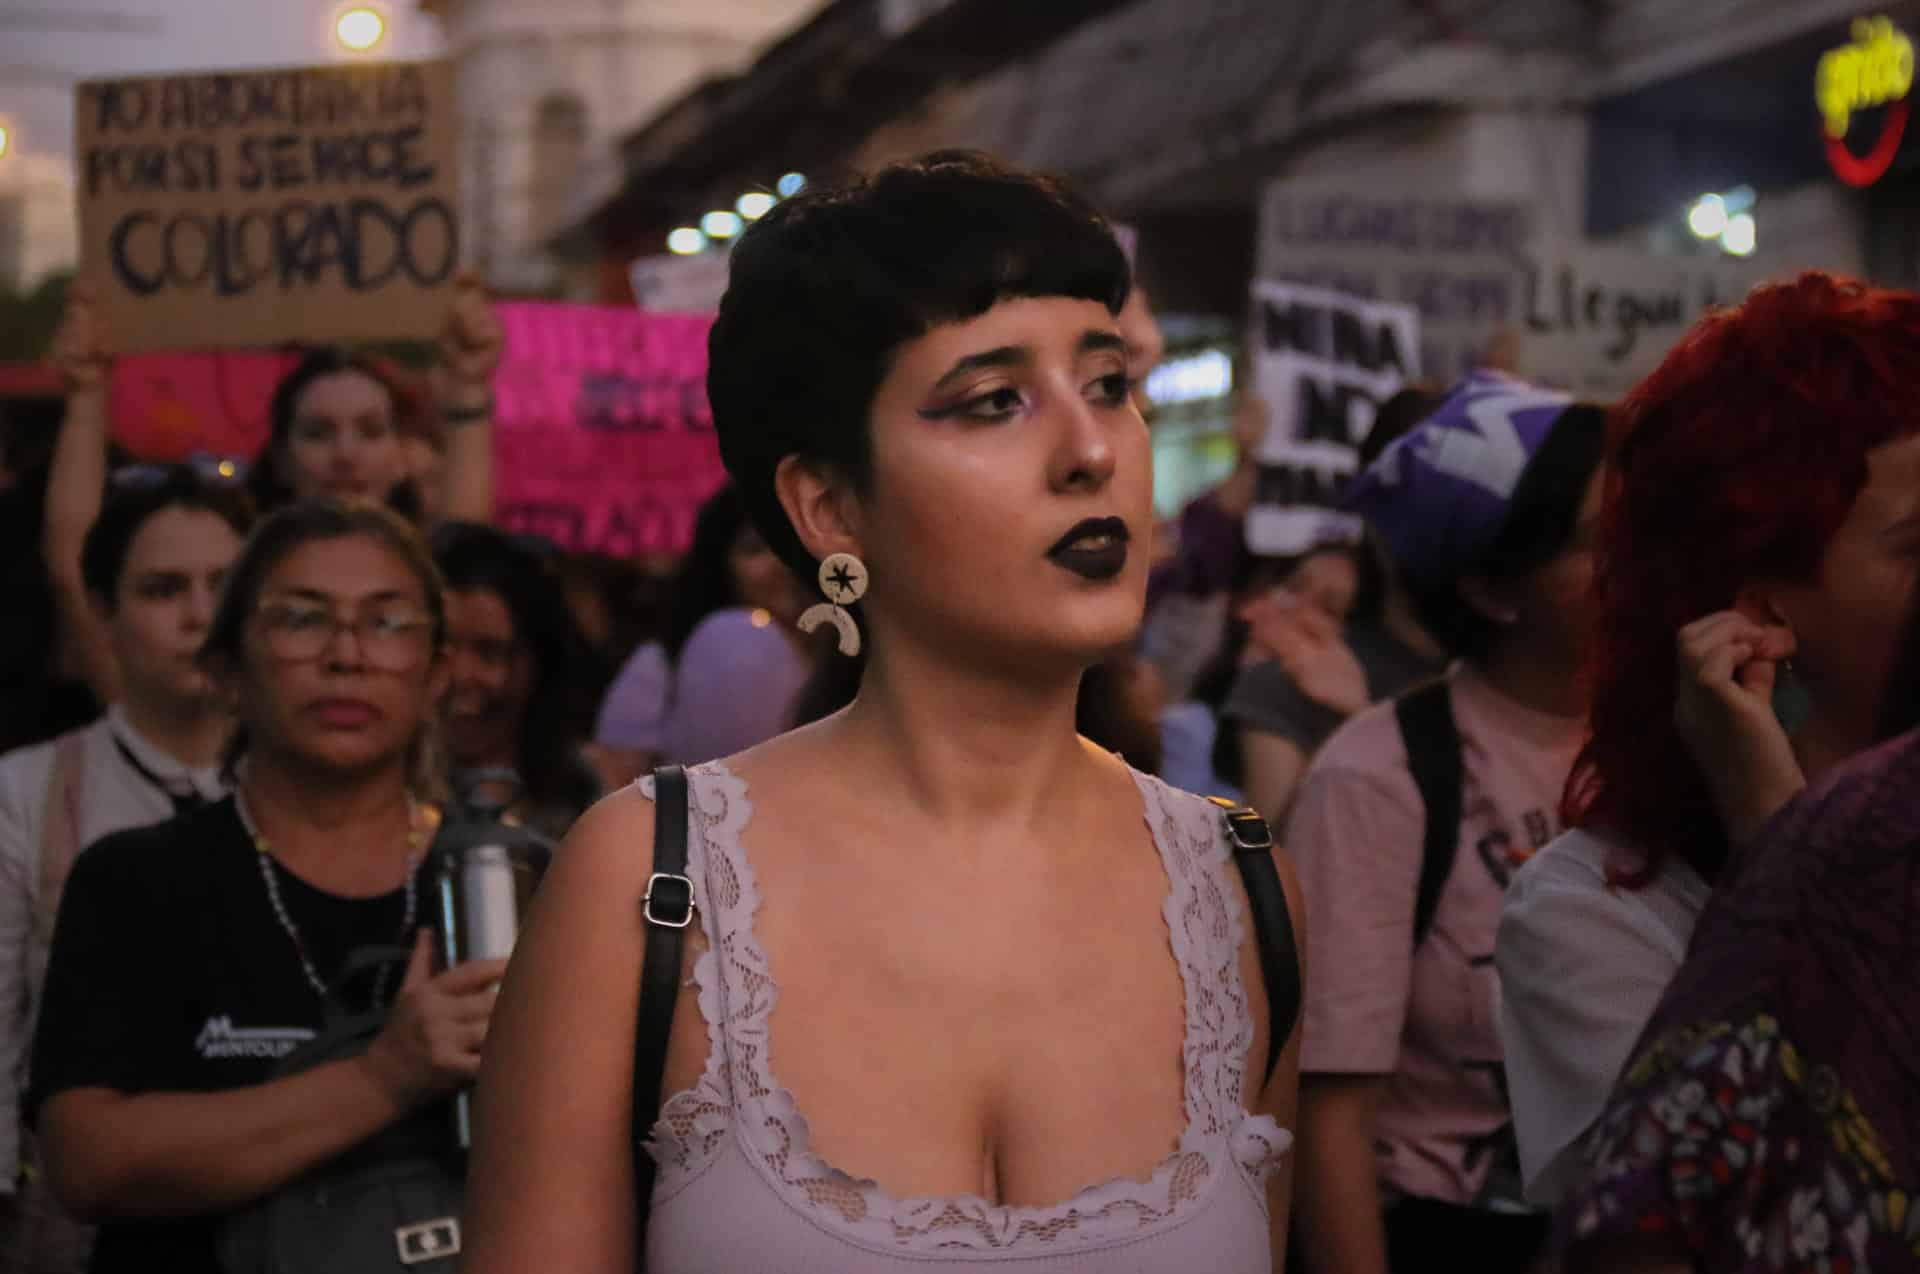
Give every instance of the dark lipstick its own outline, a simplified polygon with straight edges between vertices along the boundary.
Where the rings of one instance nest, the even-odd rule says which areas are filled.
[[[1086,519],[1074,526],[1047,553],[1048,559],[1065,569],[1091,581],[1107,581],[1118,575],[1125,567],[1129,550],[1130,533],[1125,523],[1118,517]]]

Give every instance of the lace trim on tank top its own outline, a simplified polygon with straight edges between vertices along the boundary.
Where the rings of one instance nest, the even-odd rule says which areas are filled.
[[[1292,1136],[1271,1118],[1246,1113],[1241,1100],[1252,1027],[1237,954],[1246,929],[1225,883],[1225,844],[1213,806],[1137,774],[1147,824],[1171,884],[1162,910],[1184,990],[1186,1029],[1183,1048],[1185,1125],[1179,1145],[1143,1180],[1122,1176],[1084,1189],[1062,1203],[1041,1207],[1006,1207],[976,1196],[896,1198],[871,1180],[854,1178],[814,1154],[808,1122],[768,1067],[768,1021],[778,993],[751,924],[761,899],[740,838],[753,813],[744,783],[717,762],[689,769],[695,808],[689,858],[709,947],[694,968],[711,1051],[698,1085],[669,1099],[648,1143],[660,1167],[655,1198],[661,1201],[684,1188],[718,1157],[731,1126],[745,1154],[787,1203],[829,1231],[880,1251],[939,1253],[1035,1251],[1130,1240],[1192,1211],[1229,1161],[1257,1188],[1291,1146]]]

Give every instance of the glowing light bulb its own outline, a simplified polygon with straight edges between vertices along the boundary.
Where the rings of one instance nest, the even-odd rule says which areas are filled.
[[[776,202],[775,197],[769,193],[757,191],[742,195],[736,202],[735,208],[739,215],[746,220],[751,221],[759,219],[772,209]]]
[[[807,181],[805,176],[797,172],[789,172],[781,177],[776,184],[776,190],[781,197],[786,198],[794,196],[806,187]]]
[[[1721,243],[1726,252],[1736,256],[1748,256],[1754,252],[1757,241],[1757,228],[1755,220],[1751,214],[1741,213],[1729,218],[1721,236]]]
[[[382,42],[387,32],[387,20],[377,9],[361,6],[343,11],[335,21],[335,37],[343,47],[353,52],[368,52]]]
[[[1728,225],[1728,216],[1724,199],[1719,194],[1709,194],[1703,196],[1693,204],[1688,214],[1688,225],[1693,234],[1702,239],[1712,239],[1721,235]]]
[[[710,239],[727,239],[738,235],[743,228],[742,218],[734,212],[726,210],[717,210],[706,213],[701,220],[700,228]]]
[[[669,251],[677,255],[694,255],[704,250],[708,243],[707,236],[698,228],[689,226],[674,229],[668,236],[667,244]]]

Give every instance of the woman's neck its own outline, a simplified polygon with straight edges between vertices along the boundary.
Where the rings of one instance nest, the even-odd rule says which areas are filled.
[[[1474,662],[1488,683],[1511,700],[1534,711],[1556,717],[1577,718],[1585,716],[1587,706],[1578,664],[1563,652],[1545,649],[1534,643],[1509,637],[1497,639],[1484,657]]]
[[[951,827],[1040,826],[1091,757],[1075,726],[1080,671],[1069,667],[1024,677],[1005,669],[969,666],[935,652],[903,650],[904,641],[880,642],[867,666],[857,697],[837,723],[835,744],[850,772],[877,786],[890,789],[929,820]]]
[[[231,718],[219,709],[210,697],[181,703],[166,702],[140,694],[130,686],[118,705],[127,722],[139,736],[169,757],[190,769],[206,768],[217,764],[231,731]]]
[[[326,773],[310,765],[257,748],[248,752],[239,787],[256,830],[268,843],[274,856],[287,868],[320,888],[350,896],[382,893],[399,886],[416,852],[415,837],[424,830],[414,827],[404,761],[397,760],[373,771],[351,776]]]

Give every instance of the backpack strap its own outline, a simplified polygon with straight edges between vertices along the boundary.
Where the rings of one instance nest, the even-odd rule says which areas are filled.
[[[1412,939],[1417,949],[1430,929],[1456,855],[1463,804],[1464,771],[1460,738],[1451,707],[1449,680],[1441,678],[1406,693],[1395,700],[1395,713],[1408,755],[1409,769],[1421,796],[1426,815]]]
[[[1302,995],[1294,928],[1282,883],[1272,857],[1274,841],[1267,821],[1255,811],[1219,797],[1209,797],[1222,811],[1234,862],[1241,876],[1249,902],[1269,1008],[1269,1046],[1262,1083],[1269,1079],[1298,1016]]]
[[[656,1165],[645,1145],[658,1116],[673,1018],[680,982],[685,932],[696,911],[692,880],[687,876],[689,803],[687,776],[681,766],[662,766],[654,772],[655,831],[652,874],[648,882],[642,908],[647,936],[636,1031],[633,1092],[632,1146],[635,1177],[636,1269],[644,1268],[645,1241]]]

